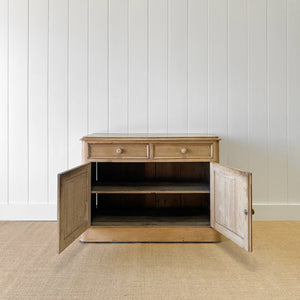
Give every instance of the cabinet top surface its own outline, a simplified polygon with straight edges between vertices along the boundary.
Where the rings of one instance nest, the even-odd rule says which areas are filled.
[[[192,133],[171,133],[167,134],[149,133],[136,133],[132,134],[112,133],[95,133],[82,137],[81,141],[82,140],[87,140],[100,138],[107,139],[166,139],[170,138],[187,139],[206,139],[221,140],[218,136],[210,134]]]

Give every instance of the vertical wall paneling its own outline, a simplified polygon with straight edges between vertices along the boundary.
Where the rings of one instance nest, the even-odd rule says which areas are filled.
[[[0,203],[8,203],[9,199],[8,198],[8,108],[9,104],[8,93],[8,57],[9,53],[8,48],[8,13],[9,1],[0,1],[0,167]]]
[[[287,95],[286,78],[287,58],[286,43],[287,39],[286,32],[286,1],[279,0],[268,1],[267,29],[268,67],[268,81],[267,85],[268,91],[269,127],[268,134],[269,132],[268,149],[269,157],[268,161],[269,167],[269,201],[273,203],[281,203],[283,199],[287,199],[287,111]]]
[[[187,132],[188,126],[188,97],[187,82],[188,78],[187,73],[187,66],[188,56],[187,45],[188,39],[187,12],[188,4],[187,0],[169,0],[168,5],[168,74],[168,130],[170,133],[179,132]]]
[[[299,83],[300,79],[300,58],[299,54],[300,50],[300,2],[296,0],[288,0],[287,5],[287,16],[288,20],[287,27],[288,25],[287,48],[287,76],[288,88],[287,92],[288,110],[288,185],[288,203],[299,203],[300,169],[300,162],[299,158],[300,146],[300,127],[299,123],[300,117],[300,87]]]
[[[85,0],[73,0],[69,2],[69,167],[73,167],[81,163],[81,145],[80,138],[87,133],[88,115],[88,91],[87,87],[88,57],[88,6],[89,2]]]
[[[248,169],[248,35],[247,31],[248,27],[247,4],[246,0],[228,0],[228,84],[228,153],[228,165],[242,169]]]
[[[0,218],[16,219],[24,215],[25,219],[55,218],[55,206],[57,194],[57,174],[82,162],[80,137],[91,132],[132,133],[144,132],[153,133],[211,133],[221,136],[220,157],[221,163],[253,172],[253,201],[263,216],[279,218],[283,215],[294,219],[300,207],[300,199],[298,195],[300,165],[298,157],[300,150],[300,58],[300,5],[298,0],[38,0],[0,0]]]
[[[267,150],[268,130],[267,91],[266,87],[267,77],[267,70],[266,65],[267,61],[266,48],[266,12],[267,8],[266,1],[256,0],[248,1],[248,35],[249,45],[248,49],[249,53],[249,103],[249,142],[248,146],[249,156],[249,169],[253,174],[253,198],[256,203],[266,203],[268,200],[268,194],[267,190],[268,182],[268,164],[267,160],[268,154]]]
[[[28,203],[28,0],[14,0],[9,2],[9,84],[9,135],[9,191],[10,203]],[[15,187],[17,182],[18,188]]]
[[[208,129],[208,75],[208,0],[188,0],[188,132],[198,132],[206,133]]]
[[[129,28],[128,30],[129,34],[128,38],[129,48],[129,73],[128,110],[129,110],[128,119],[129,132],[147,132],[148,128],[148,0],[129,0]]]
[[[167,108],[168,96],[167,86],[168,78],[168,55],[168,26],[167,22],[168,8],[168,0],[149,0],[149,49],[148,47],[149,55],[149,76],[148,80],[149,84],[148,88],[149,90],[149,132],[156,133],[166,133],[168,130]]]
[[[89,0],[89,40],[88,55],[89,59],[88,64],[88,105],[89,103],[88,112],[88,129],[89,133],[100,132],[107,132],[108,128],[108,59],[108,0]]]
[[[28,122],[29,126],[28,130],[29,134],[28,138],[29,146],[29,202],[47,202],[48,196],[48,108],[48,0],[29,0],[29,35],[28,84]]]
[[[56,203],[57,189],[57,178],[56,174],[68,168],[68,0],[49,0],[49,96],[48,103],[49,111],[48,110],[49,123],[49,203]]]
[[[227,1],[219,0],[213,0],[208,2],[208,10],[209,14],[208,18],[209,22],[209,69],[209,74],[208,78],[209,82],[208,97],[208,106],[209,104],[208,113],[208,132],[218,134],[222,139],[220,147],[220,159],[221,163],[227,163],[227,153],[228,115],[228,84],[227,79],[228,67],[227,63],[228,55],[227,32],[228,21],[227,18]]]
[[[128,132],[128,0],[110,0],[109,5],[109,132]]]

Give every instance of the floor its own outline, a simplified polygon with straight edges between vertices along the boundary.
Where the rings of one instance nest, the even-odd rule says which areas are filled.
[[[77,240],[61,254],[57,255],[57,235],[55,222],[0,222],[0,299],[99,299],[164,299],[300,299],[300,222],[254,222],[254,253],[248,253],[226,239],[216,244],[82,244]]]

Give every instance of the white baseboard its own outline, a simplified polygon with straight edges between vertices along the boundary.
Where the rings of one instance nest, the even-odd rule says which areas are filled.
[[[269,221],[273,220],[300,221],[300,204],[254,204],[253,207],[255,211],[255,215],[253,216],[253,220],[269,220]]]
[[[26,205],[22,204],[14,204],[6,205],[0,204],[0,220],[7,220],[12,221],[10,220],[23,221],[57,221],[57,208],[56,204],[30,204]]]
[[[54,204],[30,204],[26,205],[22,204],[12,204],[8,205],[4,204],[0,204],[0,220],[6,220],[29,221],[31,220],[36,221],[57,221],[57,206]],[[300,221],[300,204],[287,204],[283,205],[271,204],[254,204],[253,207],[255,210],[255,214],[253,217],[254,220],[296,220]]]

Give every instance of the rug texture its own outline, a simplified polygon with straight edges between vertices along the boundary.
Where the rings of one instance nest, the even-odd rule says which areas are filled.
[[[111,299],[163,299],[286,299],[300,299],[300,222],[254,222],[254,253],[248,253],[225,238],[219,243],[183,244],[86,244],[76,241],[61,254],[57,254],[57,224],[53,222],[0,222],[0,299],[81,299]]]

